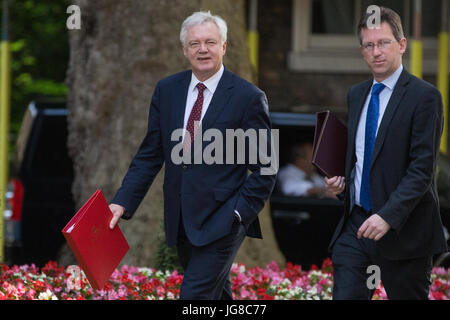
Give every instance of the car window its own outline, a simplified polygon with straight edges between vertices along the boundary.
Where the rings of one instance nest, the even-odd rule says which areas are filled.
[[[72,162],[68,155],[67,144],[67,139],[68,133],[66,116],[62,115],[58,116],[46,116],[39,114],[34,124],[27,148],[27,152],[25,162],[25,170],[29,176],[36,178],[38,177],[55,178],[64,178],[73,175]]]

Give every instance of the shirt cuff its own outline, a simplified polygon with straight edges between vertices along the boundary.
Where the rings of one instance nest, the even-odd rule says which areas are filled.
[[[234,210],[235,215],[236,217],[237,215],[239,222],[243,222],[242,221],[241,217],[238,211],[236,210]]]

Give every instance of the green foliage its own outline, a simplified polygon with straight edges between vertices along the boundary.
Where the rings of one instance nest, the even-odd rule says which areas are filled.
[[[68,31],[66,27],[66,21],[69,16],[65,11],[71,2],[64,0],[60,1],[48,0],[17,0],[9,2],[9,36],[11,51],[11,121],[10,130],[13,144],[17,136],[24,112],[29,102],[40,97],[66,97],[67,89],[64,83],[69,56]],[[0,12],[3,10],[0,5]]]
[[[158,240],[156,256],[156,264],[155,268],[159,270],[171,270],[169,271],[178,270],[182,270],[177,253],[175,248],[169,248],[166,243],[163,235],[159,237],[158,236]],[[163,222],[161,222],[161,229],[164,230]],[[164,231],[161,232],[164,234]]]

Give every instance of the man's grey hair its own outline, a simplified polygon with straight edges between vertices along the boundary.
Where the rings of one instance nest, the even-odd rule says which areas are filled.
[[[190,27],[208,22],[212,22],[215,23],[219,30],[220,35],[222,40],[222,44],[227,41],[227,25],[225,21],[220,17],[216,15],[212,15],[210,11],[200,11],[194,13],[190,16],[186,18],[182,24],[180,34],[180,40],[183,46],[186,47],[186,37],[187,31]]]

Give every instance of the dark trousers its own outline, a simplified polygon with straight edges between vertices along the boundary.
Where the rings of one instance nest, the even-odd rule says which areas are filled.
[[[428,299],[429,287],[431,283],[432,256],[406,260],[388,260],[382,257],[374,240],[364,238],[358,239],[357,234],[358,229],[369,216],[360,206],[355,206],[351,214],[347,221],[343,231],[334,244],[332,251],[332,259],[334,270],[334,276],[333,299],[337,300],[350,299],[371,299],[375,289],[370,289],[371,279],[375,272],[367,268],[372,265],[379,267],[381,280],[389,299],[406,299],[410,300],[421,299]]]
[[[233,300],[232,296],[231,283],[229,279],[229,273],[234,259],[245,236],[245,227],[235,219],[231,231],[228,235],[209,244],[204,246],[198,247],[191,244],[185,233],[182,221],[180,221],[180,225],[177,246],[178,255],[182,266],[184,270],[184,274],[180,292],[180,299],[185,300]]]

